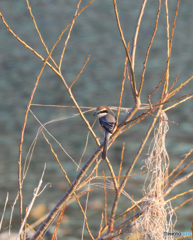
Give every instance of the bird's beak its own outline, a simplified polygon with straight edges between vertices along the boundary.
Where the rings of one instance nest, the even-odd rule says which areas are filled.
[[[93,115],[94,116],[98,113],[95,111]]]

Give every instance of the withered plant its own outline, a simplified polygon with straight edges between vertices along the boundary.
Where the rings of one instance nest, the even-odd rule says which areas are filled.
[[[119,141],[119,136],[150,116],[153,120],[149,122],[147,132],[141,142],[138,150],[134,156],[124,156],[125,145],[123,142],[118,175],[108,158],[105,160],[111,174],[104,172],[100,175],[98,168],[102,161],[100,155],[103,147],[93,129],[94,124],[90,124],[85,114],[87,112],[93,113],[97,106],[91,107],[87,106],[81,107],[75,97],[72,89],[88,64],[90,59],[89,55],[81,70],[74,81],[68,84],[61,70],[66,48],[71,36],[71,32],[79,15],[84,13],[94,0],[90,1],[86,6],[82,7],[82,1],[80,0],[75,8],[74,16],[61,33],[57,40],[49,51],[39,29],[28,0],[26,0],[27,6],[36,30],[47,53],[45,58],[17,35],[8,24],[0,11],[1,19],[9,32],[22,44],[42,61],[43,65],[35,82],[25,114],[19,147],[18,174],[18,194],[12,209],[19,200],[20,220],[20,228],[17,239],[25,240],[28,235],[31,240],[43,239],[50,227],[54,224],[55,228],[51,240],[57,239],[58,230],[66,227],[61,225],[63,215],[72,199],[76,201],[83,216],[83,230],[81,239],[84,239],[84,226],[87,231],[90,239],[130,239],[131,235],[135,235],[135,239],[150,239],[154,240],[173,239],[172,235],[164,235],[164,232],[171,233],[175,231],[175,224],[177,220],[176,210],[192,199],[188,198],[178,207],[172,209],[172,200],[193,191],[193,189],[176,195],[168,199],[168,194],[177,186],[190,178],[193,174],[193,169],[186,173],[185,172],[192,162],[184,167],[184,163],[193,150],[186,154],[181,162],[174,169],[170,170],[170,163],[169,154],[166,148],[166,140],[170,122],[167,113],[178,105],[187,101],[193,97],[193,93],[188,93],[179,97],[175,97],[176,93],[192,80],[193,76],[177,86],[177,78],[170,81],[170,62],[175,26],[180,4],[180,0],[176,3],[176,12],[171,29],[169,23],[169,17],[168,0],[163,1],[158,0],[155,25],[147,50],[140,79],[135,78],[135,58],[139,31],[146,6],[147,0],[143,0],[140,10],[133,39],[126,40],[121,24],[116,0],[112,0],[117,25],[120,36],[120,42],[125,50],[125,64],[119,101],[116,106],[111,106],[117,113],[118,125],[116,130],[110,139],[109,148],[113,145],[115,141]],[[32,111],[33,99],[43,72],[47,65],[60,79],[74,105],[80,118],[86,125],[88,132],[84,153],[89,144],[88,135],[92,136],[96,143],[96,148],[84,165],[75,159],[78,169],[77,175],[73,181],[70,180],[68,171],[62,163],[49,139],[50,134],[46,127],[48,123],[42,124]],[[56,161],[59,165],[69,187],[49,214],[41,220],[37,229],[28,223],[29,214],[37,197],[45,192],[40,189],[43,179],[43,174],[38,185],[33,194],[33,198],[25,213],[23,207],[23,185],[26,178],[37,139],[41,133],[50,148],[50,154],[54,154]],[[141,103],[141,97],[146,80],[145,73],[151,48],[157,31],[162,2],[165,6],[166,28],[167,38],[162,40],[166,42],[166,68],[162,78],[158,80],[156,88],[148,94],[146,103]],[[22,150],[25,131],[29,113],[33,115],[40,124],[37,134],[30,148],[26,161],[22,161]],[[105,200],[100,222],[87,217],[88,212],[89,194],[99,191],[102,187],[105,193],[99,197]],[[144,175],[144,185],[138,190],[143,192],[143,197],[138,201],[124,189],[133,175]],[[125,88],[125,81],[129,81],[134,102],[134,106],[122,106],[122,101]],[[60,59],[54,60],[52,54],[65,32],[68,32],[65,40]],[[143,169],[137,168],[136,164],[142,153],[143,148],[149,145],[147,156],[143,161]],[[122,195],[128,196],[127,207],[121,214],[118,210],[120,206],[120,199]],[[108,189],[115,195],[111,207],[108,203],[109,194]],[[86,207],[81,203],[80,198],[86,196]],[[122,120],[120,112],[126,110],[127,114]],[[92,229],[91,225],[98,229],[98,236]],[[123,170],[123,158],[130,159],[126,162]],[[159,100],[155,102],[153,95],[159,96]],[[72,135],[76,136],[76,129],[72,130]],[[100,101],[98,105],[104,105]],[[183,166],[182,170],[178,169]],[[46,171],[45,166],[43,173]],[[11,215],[10,226],[12,221]]]

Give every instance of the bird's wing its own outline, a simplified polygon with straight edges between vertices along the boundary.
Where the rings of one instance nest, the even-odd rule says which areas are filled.
[[[103,117],[99,119],[101,126],[108,132],[112,134],[115,126],[116,124],[116,122],[107,122],[105,118],[103,118]]]

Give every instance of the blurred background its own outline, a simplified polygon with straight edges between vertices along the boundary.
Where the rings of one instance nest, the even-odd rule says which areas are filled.
[[[112,1],[95,0],[76,20],[64,57],[62,68],[63,76],[69,85],[73,82],[90,53],[90,60],[81,76],[73,87],[72,91],[79,105],[94,108],[100,105],[118,106],[124,69],[125,53],[118,30]],[[17,193],[18,149],[25,111],[37,77],[43,65],[42,61],[12,36],[1,20],[0,25],[0,147],[1,154],[0,159],[0,207],[2,213],[7,191],[9,194],[9,200],[3,227],[7,228],[11,207]],[[32,158],[31,163],[24,185],[24,207],[27,207],[33,194],[33,190],[37,185],[46,161],[47,165],[43,183],[51,182],[52,187],[48,188],[37,199],[35,205],[43,211],[42,215],[50,211],[64,193],[68,186],[67,182],[42,134],[39,134]],[[88,131],[86,126],[79,116],[73,117],[77,113],[77,109],[59,107],[32,106],[31,110],[42,124],[52,120],[56,120],[47,125],[47,129],[57,140],[74,160],[78,163],[83,152]],[[183,0],[180,5],[174,36],[170,68],[170,84],[174,81],[177,74],[179,73],[178,81],[176,87],[193,75],[192,69],[193,35],[193,20],[192,1]],[[72,0],[32,0],[30,4],[39,29],[49,50],[58,38],[61,32],[71,20],[75,12],[78,1]],[[167,135],[166,147],[170,156],[171,170],[181,161],[181,155],[186,154],[192,147],[192,100],[190,100],[167,112],[170,122],[175,121],[178,125],[169,122],[170,129]],[[36,31],[25,1],[1,0],[0,7],[2,14],[13,31],[23,40],[45,58],[47,55]],[[163,0],[161,10],[157,33],[148,60],[142,97],[142,103],[148,103],[147,96],[157,85],[166,70],[166,32],[165,5]],[[108,155],[117,172],[119,167],[122,145],[125,141],[125,149],[123,171],[127,169],[139,147],[154,117],[150,116],[142,122],[120,136],[109,151]],[[66,90],[58,76],[47,66],[46,66],[39,83],[33,102],[35,104],[72,106],[73,104]],[[146,51],[153,33],[158,5],[158,1],[148,0],[140,29],[136,52],[135,73],[138,87],[140,82]],[[136,24],[142,1],[123,1],[117,1],[120,19],[126,41],[132,43]],[[66,236],[70,239],[79,239],[82,229],[83,217],[76,203],[72,203],[68,208],[64,220],[65,229],[61,236]],[[30,146],[34,139],[40,125],[30,112],[24,138],[22,162],[24,162]],[[176,230],[183,232],[190,230],[193,218],[191,201],[177,211],[178,219]],[[72,181],[77,174],[77,167],[54,140],[47,136]],[[90,210],[88,217],[95,217],[96,221],[91,223],[91,229],[97,233],[101,216],[96,215],[96,211],[104,209],[103,202],[99,198],[100,194],[91,193]],[[145,175],[131,178],[125,190],[137,201],[142,195],[141,191]],[[128,80],[126,81],[122,107],[132,108],[134,104]],[[57,64],[59,61],[68,30],[59,42],[52,55]],[[177,4],[177,0],[169,0],[170,35]],[[96,147],[94,140],[90,136],[87,149],[81,163],[84,164]],[[189,179],[174,190],[170,196],[180,193],[191,188],[193,180]],[[148,149],[147,145],[133,172],[139,172]],[[15,208],[12,227],[13,231],[18,229],[18,203]],[[175,96],[180,96],[192,92],[193,83],[191,82]],[[172,202],[173,208],[192,196],[192,192]],[[122,197],[120,213],[131,205],[130,200]],[[104,162],[99,166],[99,174],[104,169],[106,175],[110,175]],[[93,111],[85,114],[91,124],[94,122]],[[160,93],[158,90],[152,97],[152,103],[159,99]],[[98,125],[93,128],[101,139],[102,137]],[[38,218],[37,213],[29,219],[32,223]],[[122,111],[120,119],[124,118],[126,112]],[[110,190],[112,197],[109,202],[114,199],[114,192]],[[80,7],[84,6],[89,2],[85,0]],[[80,215],[72,215],[78,210]],[[85,196],[81,200],[85,205]],[[59,117],[65,119],[58,121]],[[191,155],[187,161],[191,161]],[[76,227],[76,233],[72,232]]]

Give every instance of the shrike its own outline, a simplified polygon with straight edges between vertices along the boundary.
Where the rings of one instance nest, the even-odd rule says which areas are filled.
[[[94,117],[96,114],[99,119],[99,123],[102,131],[104,135],[104,143],[102,155],[102,159],[106,159],[107,154],[107,150],[108,144],[110,137],[115,130],[116,126],[116,121],[117,121],[116,117],[114,113],[111,109],[106,106],[101,106],[97,108],[94,114]]]

